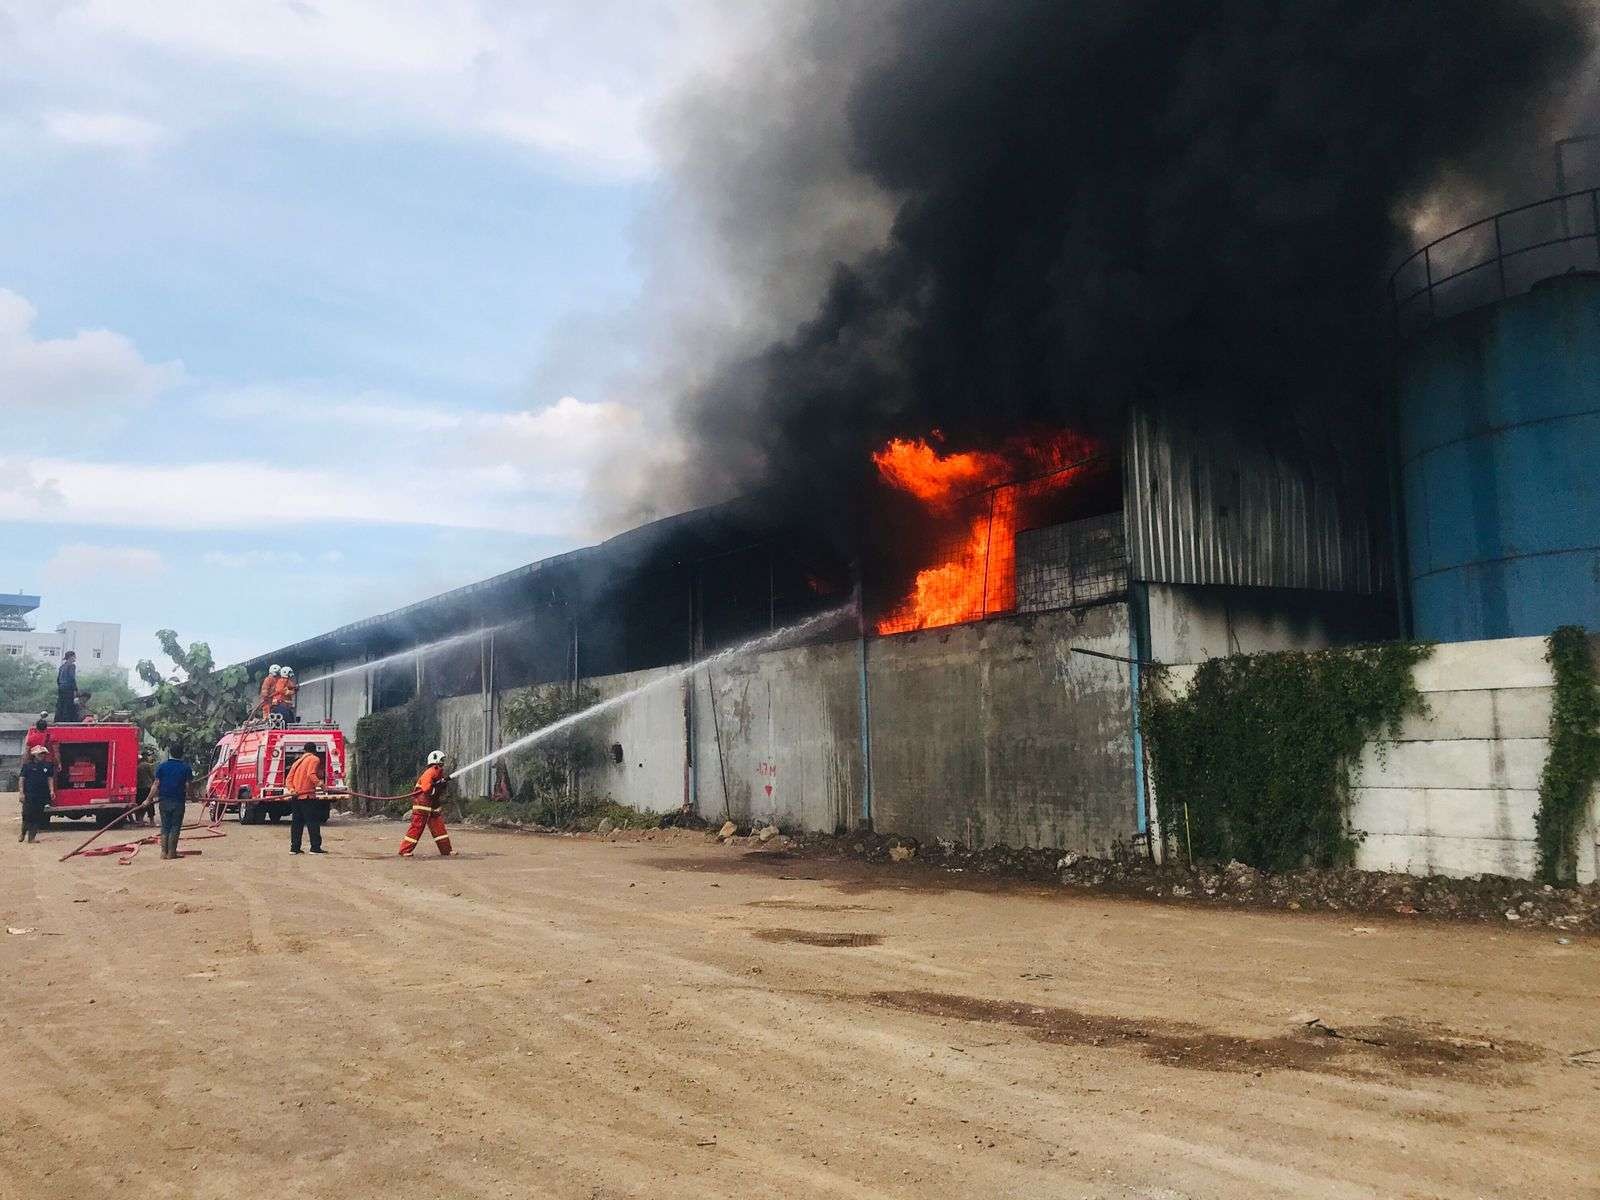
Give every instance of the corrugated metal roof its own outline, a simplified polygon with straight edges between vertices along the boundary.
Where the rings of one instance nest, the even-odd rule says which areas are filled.
[[[1127,541],[1133,577],[1160,582],[1276,587],[1375,594],[1389,589],[1389,563],[1373,525],[1366,498],[1337,484],[1331,474],[1220,429],[1201,429],[1140,411],[1131,417],[1124,455],[1124,487]]]
[[[739,513],[750,501],[747,497],[659,519],[625,531],[601,543],[552,556],[371,617],[364,618],[235,664],[255,671],[274,661],[328,661],[329,654],[348,653],[365,640],[388,636],[412,643],[426,638],[413,635],[431,620],[460,625],[451,615],[452,608],[491,604],[503,596],[515,599],[520,589],[539,575],[569,568],[576,570],[619,570],[665,548],[672,556],[693,559],[716,553],[729,538],[744,539]]]

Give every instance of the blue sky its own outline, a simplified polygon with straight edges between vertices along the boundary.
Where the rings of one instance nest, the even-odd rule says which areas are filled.
[[[650,436],[652,398],[616,386],[635,349],[616,333],[651,271],[641,220],[661,199],[652,123],[678,89],[717,70],[755,9],[718,0],[546,0],[539,5],[481,0],[76,0],[0,0],[0,330],[0,587],[44,594],[43,622],[73,618],[122,622],[127,663],[154,652],[153,630],[168,625],[233,660],[592,539],[597,531],[583,491],[596,463],[624,463]]]

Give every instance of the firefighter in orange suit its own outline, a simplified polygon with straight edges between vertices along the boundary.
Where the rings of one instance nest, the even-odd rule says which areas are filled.
[[[282,666],[271,701],[270,715],[279,717],[287,724],[295,722],[298,718],[296,710],[298,685],[294,678],[294,670],[288,666]]]
[[[435,750],[428,755],[426,768],[419,778],[412,794],[411,822],[398,850],[401,856],[412,856],[425,828],[430,832],[441,855],[448,856],[452,851],[451,842],[442,817],[444,799],[449,780],[444,768],[445,755],[442,750]]]
[[[272,664],[269,668],[260,685],[259,703],[260,715],[264,718],[270,717],[272,704],[276,694],[281,668],[278,664]]]

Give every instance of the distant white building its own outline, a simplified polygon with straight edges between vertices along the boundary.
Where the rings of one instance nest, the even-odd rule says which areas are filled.
[[[57,626],[53,632],[36,630],[27,621],[27,615],[39,607],[40,597],[20,594],[0,594],[0,654],[29,658],[58,666],[67,650],[76,652],[80,671],[86,673],[123,669],[120,660],[120,624],[103,622],[67,621]]]

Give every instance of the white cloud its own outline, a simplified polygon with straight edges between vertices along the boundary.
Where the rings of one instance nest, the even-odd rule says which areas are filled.
[[[431,0],[84,0],[73,4],[27,3],[7,12],[13,30],[14,72],[82,105],[85,93],[113,112],[134,107],[161,125],[191,127],[245,118],[414,134],[419,130],[490,139],[528,148],[579,172],[622,177],[646,175],[655,168],[647,130],[659,100],[687,78],[718,65],[728,50],[765,22],[779,0]]]
[[[0,409],[49,406],[52,410],[94,406],[119,406],[145,404],[183,379],[182,363],[155,364],[146,362],[130,339],[108,330],[80,331],[68,338],[45,339],[34,336],[33,327],[38,312],[24,296],[0,287]]]
[[[115,112],[83,112],[59,111],[44,115],[44,125],[51,138],[69,145],[132,151],[145,151],[167,139],[169,133],[162,125],[131,114]]]
[[[159,464],[50,459],[32,464],[55,482],[60,498],[56,504],[21,496],[7,515],[14,520],[170,529],[275,529],[287,526],[322,527],[342,523],[397,524],[490,529],[532,533],[562,532],[572,523],[571,497],[554,498],[524,490],[515,474],[502,466],[368,473],[352,468],[291,468],[239,461]]]
[[[61,507],[65,502],[56,480],[38,475],[33,465],[25,461],[14,459],[0,458],[0,497],[11,497],[35,511]]]
[[[341,426],[340,444],[355,438],[368,456],[406,465],[423,459],[446,464],[452,472],[468,468],[509,488],[520,486],[543,491],[577,491],[596,464],[625,457],[647,435],[637,409],[615,401],[588,402],[568,395],[542,408],[500,411],[426,404],[404,396],[370,391],[343,398],[316,384],[256,386],[217,395],[204,402],[211,413],[253,420],[268,412],[276,423],[324,429]]]
[[[206,565],[233,570],[257,570],[298,566],[305,564],[305,556],[296,551],[279,551],[259,549],[249,549],[240,551],[208,551],[201,558]]]
[[[125,585],[130,582],[148,580],[160,576],[167,568],[160,553],[151,549],[127,546],[110,546],[81,543],[72,543],[61,546],[43,566],[42,575],[47,585],[94,583],[104,585]]]

